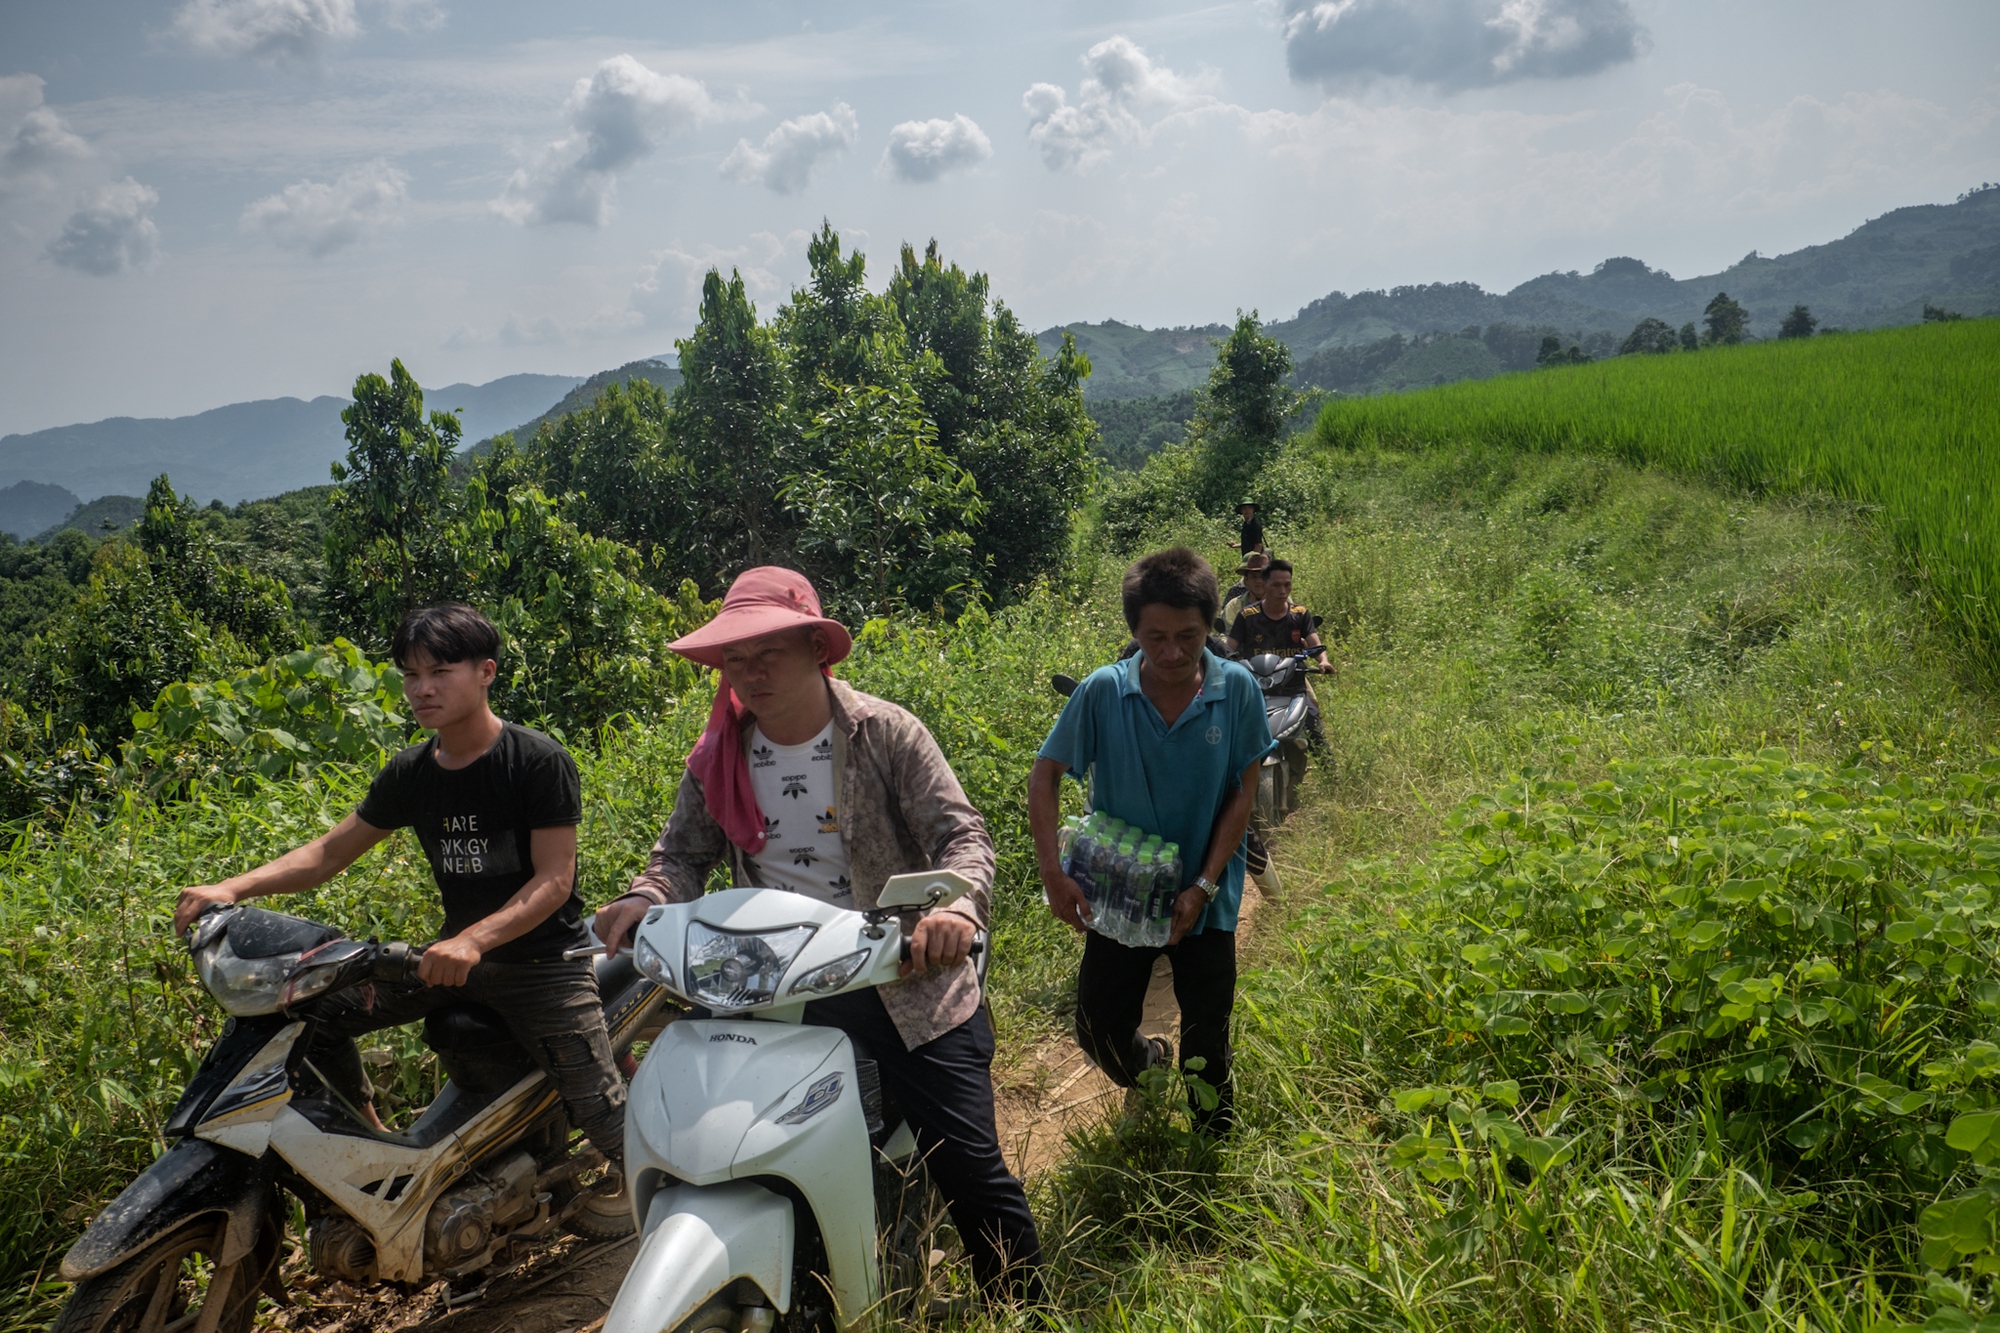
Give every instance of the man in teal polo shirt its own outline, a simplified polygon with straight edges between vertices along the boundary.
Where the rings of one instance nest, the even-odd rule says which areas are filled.
[[[1115,1082],[1129,1088],[1147,1068],[1174,1059],[1170,1042],[1138,1033],[1150,973],[1159,954],[1169,957],[1182,1021],[1182,1066],[1199,1057],[1199,1076],[1219,1093],[1214,1109],[1196,1109],[1196,1128],[1219,1136],[1232,1125],[1229,1024],[1236,982],[1234,935],[1245,869],[1242,841],[1254,806],[1258,766],[1274,747],[1256,680],[1245,668],[1208,652],[1205,639],[1218,602],[1217,579],[1208,564],[1192,550],[1177,548],[1145,556],[1125,574],[1123,611],[1140,651],[1124,661],[1100,668],[1077,687],[1039,753],[1030,777],[1030,816],[1041,878],[1054,915],[1082,932],[1089,928],[1083,891],[1059,864],[1059,784],[1064,772],[1083,780],[1093,775],[1095,808],[1181,847],[1184,886],[1175,906],[1170,942],[1163,948],[1134,948],[1089,930],[1078,978],[1076,1033],[1079,1045]]]

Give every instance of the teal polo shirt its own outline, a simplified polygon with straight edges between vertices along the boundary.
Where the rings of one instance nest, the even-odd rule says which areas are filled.
[[[1072,776],[1084,781],[1094,767],[1094,808],[1180,846],[1185,888],[1201,873],[1214,823],[1246,767],[1275,749],[1257,681],[1245,667],[1204,652],[1204,685],[1170,728],[1140,685],[1141,654],[1097,669],[1076,688],[1038,754],[1066,766]],[[1245,851],[1239,844],[1229,860],[1215,898],[1191,931],[1235,930],[1245,874]]]

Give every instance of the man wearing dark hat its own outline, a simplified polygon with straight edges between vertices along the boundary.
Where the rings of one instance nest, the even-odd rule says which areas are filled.
[[[1265,551],[1263,527],[1256,502],[1246,496],[1237,507],[1241,521],[1239,541],[1231,544],[1246,556],[1255,551]]]
[[[950,868],[972,881],[972,893],[923,917],[910,937],[912,959],[896,983],[812,1002],[803,1021],[840,1027],[867,1047],[916,1135],[983,1289],[1038,1301],[1042,1255],[1024,1191],[1006,1167],[998,1140],[990,1069],[995,1041],[969,954],[975,932],[987,925],[995,863],[992,841],[930,732],[906,709],[852,689],[829,672],[852,648],[848,630],[825,616],[810,581],[794,570],[759,566],[736,578],[715,620],[670,646],[721,675],[707,729],[689,757],[672,815],[630,891],[598,912],[595,930],[613,952],[625,945],[649,906],[698,898],[713,868],[727,864],[733,885],[783,888],[857,910],[872,909],[885,882],[896,873]]]

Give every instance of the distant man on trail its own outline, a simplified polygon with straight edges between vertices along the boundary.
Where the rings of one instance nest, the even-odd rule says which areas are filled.
[[[1263,527],[1256,502],[1246,496],[1237,507],[1240,520],[1239,541],[1230,544],[1246,556],[1252,552],[1265,550]]]
[[[1178,548],[1148,555],[1132,566],[1122,582],[1123,610],[1140,651],[1126,660],[1097,669],[1075,689],[1032,768],[1029,789],[1030,818],[1040,875],[1053,914],[1081,932],[1088,928],[1087,904],[1079,885],[1061,868],[1059,847],[1060,781],[1065,773],[1082,780],[1093,771],[1095,808],[1181,847],[1185,884],[1175,904],[1169,944],[1162,948],[1129,947],[1093,930],[1086,935],[1077,985],[1076,1033],[1079,1046],[1120,1086],[1132,1088],[1143,1071],[1175,1061],[1170,1041],[1139,1034],[1144,997],[1156,958],[1168,956],[1182,1019],[1181,1070],[1198,1057],[1198,1076],[1217,1090],[1217,1105],[1194,1111],[1198,1130],[1218,1137],[1233,1126],[1230,1029],[1236,978],[1234,935],[1244,878],[1243,842],[1254,805],[1258,766],[1273,747],[1260,690],[1248,670],[1207,650],[1207,630],[1217,610],[1217,583],[1211,567],[1194,551]]]
[[[782,888],[855,910],[871,909],[891,875],[944,868],[972,881],[972,893],[923,917],[912,932],[902,981],[808,1003],[803,1021],[840,1028],[868,1048],[915,1133],[983,1289],[1038,1302],[1042,1295],[1039,1238],[1022,1187],[1006,1168],[998,1139],[990,1068],[995,1041],[969,948],[988,920],[995,859],[991,838],[931,734],[918,719],[893,703],[858,692],[829,673],[852,649],[850,632],[823,614],[817,593],[802,573],[760,566],[737,577],[714,621],[670,645],[678,653],[722,674],[707,729],[688,759],[671,818],[629,893],[599,911],[598,936],[615,953],[651,906],[700,898],[712,869],[727,864],[733,885]]]
[[[436,734],[390,759],[357,809],[331,831],[272,862],[217,884],[183,889],[173,927],[180,935],[206,907],[310,889],[334,878],[397,828],[412,828],[429,862],[444,905],[444,933],[424,951],[415,983],[374,985],[372,1007],[362,990],[330,999],[308,1059],[381,1129],[353,1037],[419,1020],[441,1006],[473,1002],[494,1010],[558,1089],[570,1121],[616,1166],[622,1166],[625,1088],[613,1061],[591,960],[563,961],[564,951],[588,945],[577,886],[577,828],[582,816],[580,778],[571,755],[547,735],[497,718],[487,703],[500,649],[500,634],[482,613],[460,602],[410,611],[393,636],[391,651],[417,722]]]

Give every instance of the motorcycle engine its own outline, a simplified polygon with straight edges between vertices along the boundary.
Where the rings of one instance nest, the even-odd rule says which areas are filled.
[[[456,1275],[484,1265],[505,1233],[538,1214],[540,1202],[533,1189],[537,1166],[528,1152],[516,1152],[481,1172],[479,1179],[469,1179],[447,1191],[433,1203],[425,1222],[424,1267],[427,1274]]]
[[[313,1218],[308,1233],[308,1247],[312,1268],[322,1276],[360,1282],[373,1280],[376,1252],[373,1241],[357,1223],[342,1214],[329,1213]]]

